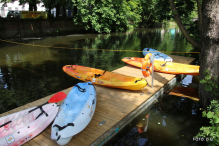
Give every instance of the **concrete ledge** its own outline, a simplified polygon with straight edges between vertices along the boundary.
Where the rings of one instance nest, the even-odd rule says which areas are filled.
[[[4,19],[6,20],[1,19],[2,22],[0,24],[0,37],[3,38],[10,38],[29,37],[43,36],[52,35],[63,35],[71,33],[79,33],[83,31],[85,31],[84,26],[79,26],[74,24],[73,20],[28,20],[10,20]]]

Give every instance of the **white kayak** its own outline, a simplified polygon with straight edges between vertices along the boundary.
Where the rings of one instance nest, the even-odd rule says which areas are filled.
[[[51,103],[43,106],[42,105],[42,110],[39,108],[30,113],[27,114],[23,116],[0,128],[0,146],[17,146],[21,145],[25,143],[36,136],[44,130],[54,119],[58,112],[59,106],[59,105],[55,103]],[[14,113],[0,118],[0,125],[1,125],[26,113],[31,110],[35,108],[34,106],[33,108],[29,108],[29,109]]]
[[[154,55],[154,59],[157,60],[166,61],[171,62],[174,60],[169,56],[154,49],[150,48],[144,48],[143,53],[144,57],[145,56],[149,53],[150,53]]]
[[[56,141],[59,145],[64,145],[68,143],[74,135],[75,135],[80,132],[88,125],[92,118],[94,114],[96,106],[96,92],[95,88],[91,82],[86,82],[88,83],[79,83],[74,86],[71,90],[60,108],[60,111],[55,119],[51,129],[51,138]]]

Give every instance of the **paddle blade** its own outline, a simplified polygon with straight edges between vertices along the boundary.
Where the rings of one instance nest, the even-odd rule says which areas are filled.
[[[61,101],[66,98],[67,95],[63,92],[59,92],[57,93],[50,98],[48,102],[49,103],[55,103]]]

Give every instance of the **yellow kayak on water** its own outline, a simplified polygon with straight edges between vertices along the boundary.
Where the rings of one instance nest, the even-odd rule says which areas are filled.
[[[199,70],[200,66],[192,65],[183,64],[179,63],[167,62],[158,60],[154,60],[154,71],[159,72],[173,74],[179,74],[194,75],[198,76],[199,74]],[[134,66],[137,67],[141,68],[144,58],[134,57],[125,57],[121,60],[126,63]],[[148,68],[150,63],[148,59],[147,64],[147,66]]]
[[[146,86],[147,84],[147,83],[146,79],[135,77],[125,75],[102,70],[99,69],[82,66],[76,65],[67,65],[63,67],[63,71],[69,75],[80,80],[85,81],[89,81],[95,84],[102,86],[114,88],[118,88],[130,90],[140,90]]]

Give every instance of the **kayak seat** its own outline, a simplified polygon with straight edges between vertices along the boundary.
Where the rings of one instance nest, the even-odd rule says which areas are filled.
[[[106,70],[101,74],[94,74],[95,76],[95,78],[102,76],[105,74]]]

